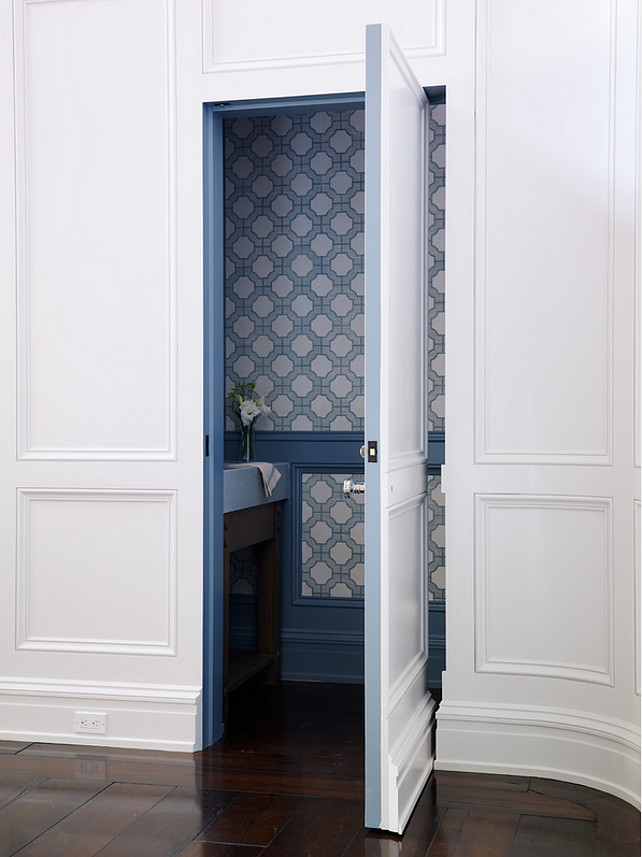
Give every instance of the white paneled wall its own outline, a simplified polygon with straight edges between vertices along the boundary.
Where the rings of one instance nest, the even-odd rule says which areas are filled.
[[[634,294],[636,159],[636,33],[640,8],[631,0],[588,2],[548,0],[528,7],[505,0],[478,0],[475,35],[471,32],[467,91],[449,92],[447,209],[446,452],[446,538],[447,670],[444,676],[444,701],[438,715],[437,765],[449,769],[536,773],[592,785],[639,804],[639,690],[634,661],[634,541],[632,503],[639,490],[639,470],[634,470]],[[453,226],[472,211],[472,232]]]
[[[635,802],[639,800],[639,610],[639,421],[633,407],[633,353],[640,345],[631,282],[639,275],[640,173],[638,3],[634,0],[548,0],[532,5],[500,0],[448,0],[408,1],[305,6],[295,2],[239,4],[233,0],[16,0],[0,5],[0,245],[2,255],[0,336],[0,737],[74,741],[73,711],[96,708],[109,713],[109,733],[92,740],[112,745],[193,748],[200,740],[202,573],[202,102],[363,90],[363,24],[382,20],[395,31],[423,85],[447,85],[446,529],[448,666],[438,730],[438,766],[541,773],[605,788]]]
[[[203,17],[202,66],[202,94],[205,101],[266,98],[359,91],[365,88],[365,25],[373,23],[389,24],[424,85],[444,85],[448,63],[446,0],[399,0],[354,0],[348,4],[335,0],[320,5],[302,4],[294,0],[275,0],[267,3],[254,0],[241,6],[231,0],[202,0]]]
[[[2,165],[16,163],[13,177],[3,172],[2,236],[16,272],[3,267],[2,300],[10,323],[2,331],[2,398],[0,588],[0,736],[193,750],[200,742],[202,554],[202,350],[196,331],[202,329],[201,106],[198,96],[199,63],[188,60],[200,37],[200,7],[196,2],[181,3],[180,21],[174,0],[16,0],[1,29],[3,66],[2,79]],[[107,712],[108,734],[88,737],[74,732],[75,710]]]

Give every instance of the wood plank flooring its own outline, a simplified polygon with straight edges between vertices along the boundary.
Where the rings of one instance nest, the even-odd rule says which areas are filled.
[[[531,777],[435,772],[429,782],[402,838],[363,828],[363,689],[352,686],[286,685],[280,688],[245,687],[232,696],[227,737],[213,747],[194,755],[0,741],[0,857],[267,857],[521,857],[640,857],[640,813],[621,800],[586,787]]]

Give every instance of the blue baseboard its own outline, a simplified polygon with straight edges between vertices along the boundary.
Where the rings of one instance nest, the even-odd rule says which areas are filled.
[[[363,668],[364,658],[363,633],[327,629],[287,628],[281,632],[281,667],[282,679],[288,681],[308,681],[338,683],[362,683],[364,678]],[[442,683],[442,672],[445,668],[445,602],[429,602],[429,686],[440,689]],[[249,625],[238,626],[231,632],[230,643],[234,648],[251,649],[256,645],[256,630]]]
[[[285,631],[282,636],[281,656],[283,680],[296,681],[313,681],[335,683],[364,683],[364,669],[363,638],[361,634],[348,635],[329,632],[316,632],[312,635],[304,629]]]

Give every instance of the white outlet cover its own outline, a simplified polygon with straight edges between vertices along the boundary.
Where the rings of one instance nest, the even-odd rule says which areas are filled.
[[[107,714],[99,712],[80,712],[75,712],[74,721],[76,733],[83,733],[106,734],[107,730]]]

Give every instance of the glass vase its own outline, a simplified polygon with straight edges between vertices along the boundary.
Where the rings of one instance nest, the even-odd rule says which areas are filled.
[[[244,462],[249,462],[254,460],[254,422],[246,426],[241,425],[241,432],[240,460]]]

